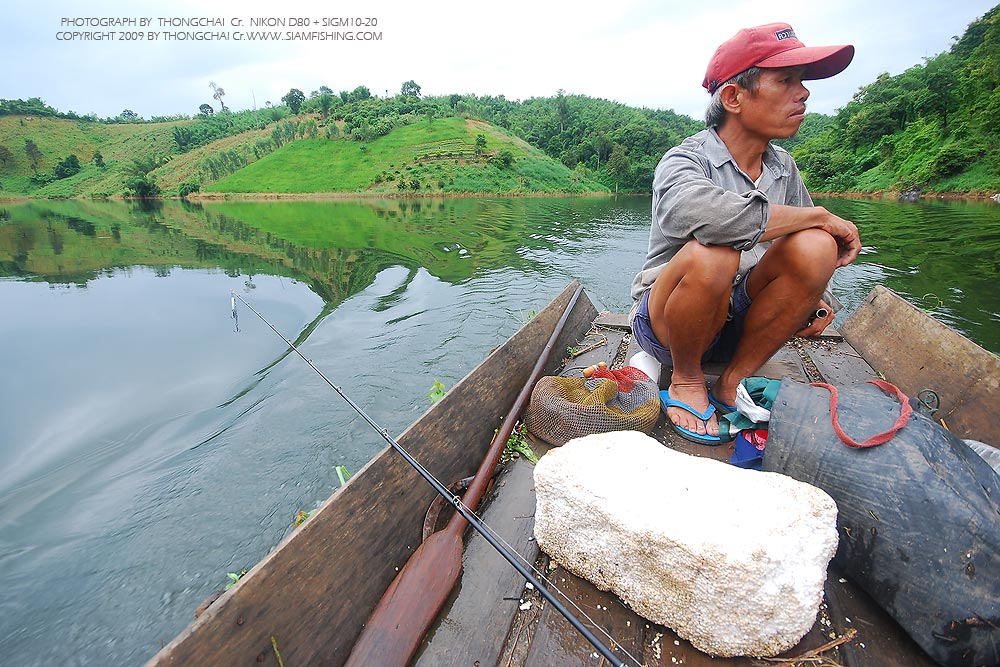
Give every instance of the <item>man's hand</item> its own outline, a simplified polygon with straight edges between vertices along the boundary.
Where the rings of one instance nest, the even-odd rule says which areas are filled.
[[[834,238],[838,246],[837,267],[847,266],[860,254],[861,246],[858,230],[854,223],[831,213],[822,206],[802,207],[772,204],[770,208],[770,215],[767,227],[760,240],[766,241],[771,240],[806,229],[815,228],[824,230]]]
[[[838,256],[837,267],[845,266],[854,261],[860,253],[861,245],[858,229],[854,223],[829,212],[824,208],[825,217],[820,227],[832,235],[838,245]]]
[[[795,335],[802,337],[817,337],[832,323],[835,317],[831,307],[821,299],[805,324]],[[826,315],[820,318],[819,316],[825,311]]]

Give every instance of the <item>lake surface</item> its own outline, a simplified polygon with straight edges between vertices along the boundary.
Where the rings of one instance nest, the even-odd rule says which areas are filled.
[[[5,665],[140,665],[191,621],[195,606],[228,581],[226,574],[251,567],[290,532],[297,511],[313,509],[339,486],[335,466],[357,470],[385,445],[330,389],[244,306],[231,315],[230,289],[247,299],[382,425],[396,435],[431,405],[427,395],[435,381],[452,386],[574,278],[581,278],[599,309],[627,311],[629,284],[644,258],[649,222],[648,197],[558,199],[506,198],[395,201],[165,204],[148,207],[118,202],[40,202],[0,205],[0,651]],[[886,284],[996,353],[1000,348],[1000,205],[825,200],[818,202],[858,223],[866,249],[858,262],[837,272],[835,291],[850,311],[875,284]]]

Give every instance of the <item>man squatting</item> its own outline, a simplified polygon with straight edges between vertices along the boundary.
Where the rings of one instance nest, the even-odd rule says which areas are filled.
[[[673,369],[667,395],[668,417],[678,435],[703,444],[720,444],[717,414],[734,411],[738,383],[752,375],[793,335],[816,336],[834,319],[823,295],[835,269],[853,262],[861,248],[857,226],[812,203],[793,158],[770,140],[794,136],[803,120],[809,93],[802,81],[830,77],[844,70],[854,57],[854,46],[805,47],[788,24],[775,23],[742,30],[720,46],[710,60],[703,85],[712,96],[706,115],[706,128],[667,152],[657,166],[653,182],[652,221],[647,259],[632,285],[633,306],[630,319],[636,341],[645,352]],[[707,360],[728,364],[709,393],[701,365]],[[826,308],[827,317],[809,319],[819,308]]]

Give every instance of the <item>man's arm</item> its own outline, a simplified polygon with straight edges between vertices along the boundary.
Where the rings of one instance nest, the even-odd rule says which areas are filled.
[[[764,241],[773,240],[795,232],[813,228],[825,230],[838,242],[838,267],[845,266],[854,261],[860,252],[861,244],[857,227],[850,221],[839,217],[820,206],[805,207],[770,204],[767,226],[760,240]]]
[[[653,217],[654,227],[668,243],[678,247],[693,238],[704,245],[724,245],[740,250],[748,250],[758,243],[766,225],[768,201],[764,193],[754,190],[741,194],[735,188],[713,180],[706,175],[710,167],[705,158],[694,152],[675,148],[668,152],[657,166],[653,183]],[[725,180],[722,174],[717,174],[719,180]]]

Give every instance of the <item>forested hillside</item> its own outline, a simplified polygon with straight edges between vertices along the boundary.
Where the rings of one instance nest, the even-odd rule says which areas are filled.
[[[474,95],[421,96],[421,87],[411,79],[394,96],[374,97],[364,85],[337,93],[325,85],[307,95],[295,88],[267,108],[234,112],[225,106],[222,87],[211,85],[218,109],[203,103],[195,116],[160,117],[145,121],[127,109],[114,118],[98,119],[52,109],[40,99],[0,100],[0,193],[47,197],[100,196],[175,196],[208,189],[247,192],[266,174],[268,192],[302,192],[320,186],[344,192],[431,194],[439,192],[648,192],[657,161],[665,151],[702,127],[702,122],[669,110],[639,109],[608,100],[564,93],[521,101]],[[893,77],[886,73],[862,89],[833,116],[809,113],[797,137],[780,142],[794,154],[812,190],[830,192],[920,191],[992,194],[1000,190],[1000,5],[972,23],[951,48]],[[414,127],[433,128],[437,118],[483,123],[481,132],[466,132],[461,125],[449,125],[455,136],[430,140]],[[350,157],[342,181],[330,177],[332,163]],[[532,155],[524,141],[566,167],[541,166],[545,159],[537,150]],[[324,164],[326,175],[307,172]],[[271,174],[274,169],[294,170],[288,174]]]
[[[850,102],[838,111],[827,129],[793,146],[793,153],[812,190],[833,192],[897,190],[901,191],[995,193],[1000,191],[1000,5],[972,24],[950,49],[893,77],[885,73],[859,91]]]
[[[596,175],[610,188],[617,191],[649,192],[655,166],[666,150],[678,144],[687,136],[703,128],[703,123],[669,110],[639,109],[611,101],[576,95],[566,95],[561,91],[554,97],[532,98],[522,102],[512,102],[500,97],[463,99],[463,106],[476,115],[510,130],[571,168],[584,169]]]

